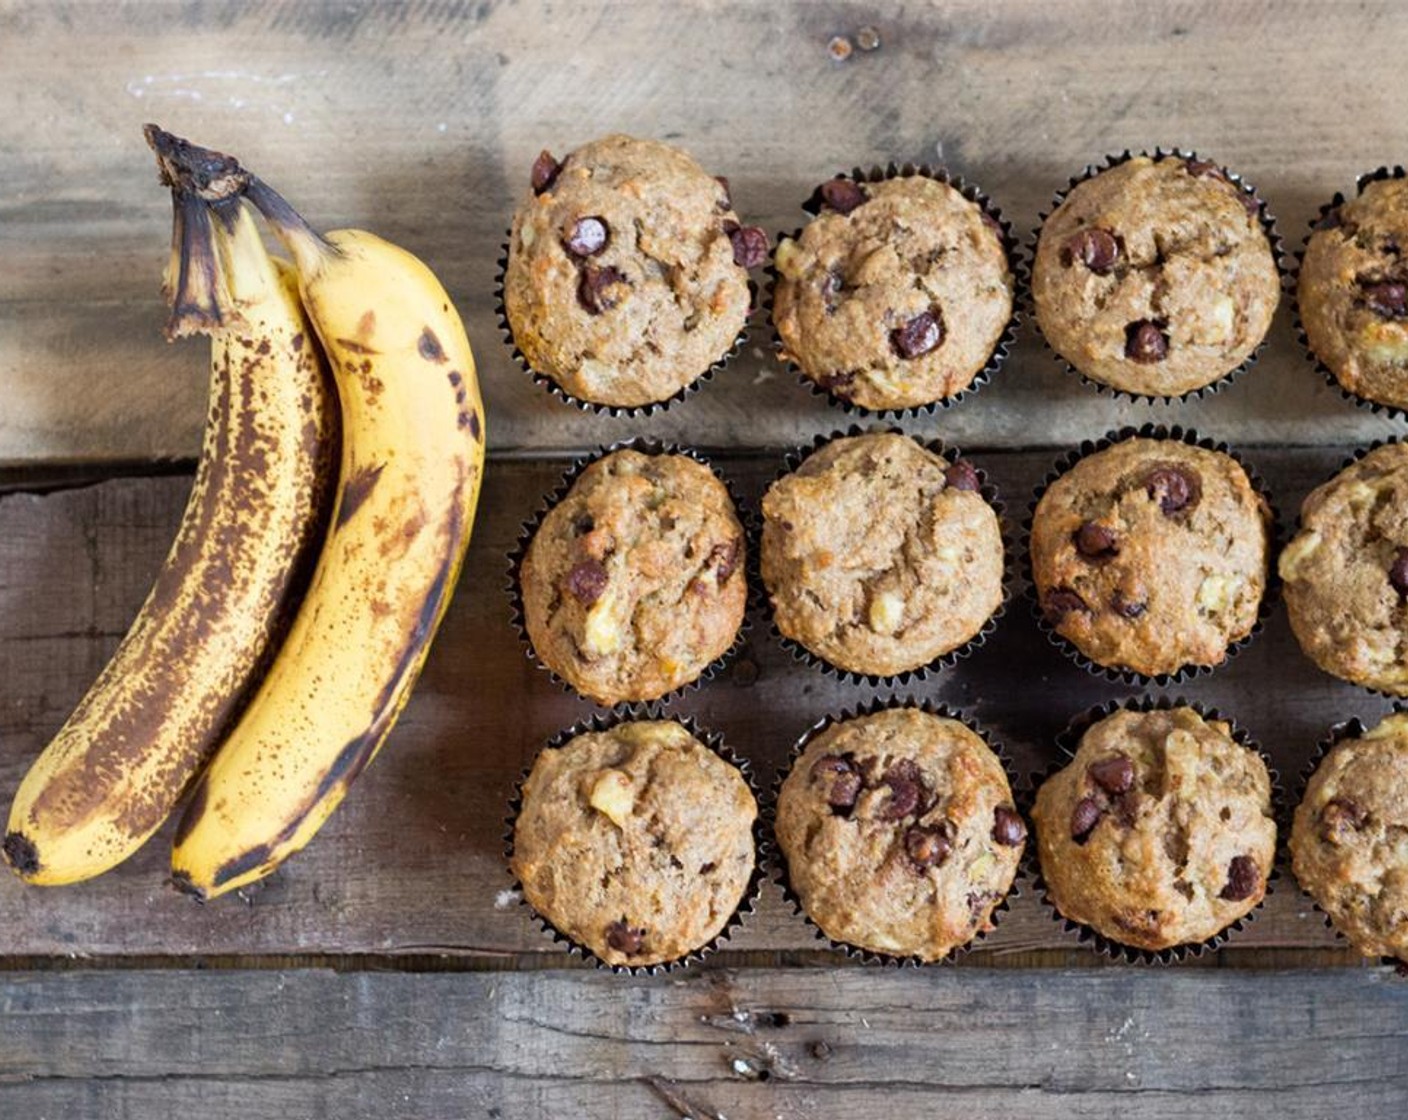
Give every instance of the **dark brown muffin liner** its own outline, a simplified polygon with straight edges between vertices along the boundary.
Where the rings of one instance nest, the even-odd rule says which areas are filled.
[[[1275,857],[1267,874],[1264,895],[1253,909],[1207,939],[1155,951],[1119,942],[1088,925],[1066,917],[1057,908],[1041,869],[1038,841],[1033,823],[1030,842],[1024,855],[1026,869],[1042,906],[1074,941],[1118,963],[1162,966],[1194,959],[1224,946],[1256,919],[1281,876]],[[1285,798],[1278,771],[1266,751],[1233,719],[1197,701],[1148,694],[1123,700],[1110,700],[1090,708],[1073,718],[1055,740],[1063,757],[1031,775],[1023,787],[1024,801],[1019,808],[1030,822],[1039,787],[1072,762],[1082,736],[1095,724],[1118,711],[1165,711],[1180,707],[1190,708],[1205,720],[1227,722],[1232,741],[1255,752],[1265,764],[1271,781],[1272,814],[1277,826],[1277,853],[1283,838],[1281,822]]]
[[[1331,482],[1346,470],[1379,448],[1404,442],[1403,437],[1391,437],[1375,440],[1366,447],[1357,448],[1336,467],[1334,471],[1314,487],[1311,492]],[[1408,697],[1372,686],[1348,680],[1320,667],[1302,648],[1301,652],[1320,672],[1370,694],[1382,697],[1398,704],[1408,703]],[[1303,527],[1302,513],[1305,501],[1287,538],[1287,543],[1294,540]],[[1298,636],[1297,647],[1301,649]]]
[[[598,448],[595,453],[574,463],[565,473],[555,488],[542,499],[535,513],[523,523],[516,544],[508,556],[507,588],[511,606],[511,622],[521,641],[528,659],[551,678],[564,691],[608,710],[625,710],[644,704],[669,705],[672,701],[714,679],[733,659],[746,643],[752,628],[751,612],[747,609],[752,601],[750,557],[745,557],[744,575],[747,593],[744,615],[733,641],[725,651],[690,680],[662,695],[645,700],[621,701],[612,705],[603,704],[580,692],[551,668],[538,656],[527,630],[521,579],[521,566],[531,543],[548,513],[562,501],[588,467],[617,451],[632,450],[649,455],[682,455],[704,466],[725,486],[742,528],[746,550],[754,546],[750,513],[732,483],[711,461],[693,449],[644,437],[635,437]]]
[[[755,855],[754,867],[737,906],[718,934],[703,945],[678,958],[650,965],[612,965],[601,959],[590,948],[567,935],[528,902],[522,884],[512,870],[516,823],[522,808],[524,787],[538,756],[525,767],[515,783],[505,821],[504,862],[520,905],[528,910],[535,924],[556,943],[564,946],[569,955],[580,957],[600,970],[631,976],[653,976],[690,967],[719,950],[754,912],[767,876],[767,832],[763,817],[764,799],[749,761],[734,753],[720,733],[703,729],[692,716],[667,713],[656,703],[647,703],[616,709],[609,713],[593,715],[553,735],[541,750],[557,750],[581,734],[606,731],[627,722],[665,720],[679,725],[712,752],[739,771],[754,798],[757,810],[751,830]]]
[[[929,967],[951,964],[981,946],[1010,908],[1011,901],[1021,896],[1021,887],[1026,868],[1025,853],[1018,863],[1011,886],[989,915],[993,930],[979,931],[966,943],[956,946],[941,958],[930,961],[915,955],[899,956],[869,949],[829,937],[809,915],[791,882],[786,858],[775,834],[777,804],[783,784],[810,743],[832,726],[887,710],[912,708],[930,715],[958,721],[979,737],[997,757],[1007,779],[1014,803],[1027,828],[1026,850],[1031,848],[1033,831],[1019,800],[1016,771],[1002,744],[973,719],[958,709],[928,700],[919,700],[909,695],[893,695],[888,697],[877,697],[867,703],[846,708],[817,720],[795,743],[786,762],[778,771],[766,802],[766,832],[773,873],[787,902],[820,941],[849,958],[867,964],[898,968]]]
[[[751,322],[756,314],[759,300],[759,286],[752,278],[748,278],[749,309],[743,325],[730,347],[686,385],[664,399],[640,405],[611,405],[590,401],[567,392],[555,379],[533,367],[517,344],[507,315],[505,295],[506,274],[511,246],[511,232],[502,245],[495,282],[495,314],[498,327],[515,363],[537,383],[561,401],[581,411],[605,416],[638,418],[651,416],[663,411],[696,392],[726,368],[742,350],[748,338]]]
[[[1369,728],[1360,717],[1355,716],[1335,723],[1318,742],[1312,756],[1298,775],[1295,797],[1286,802],[1281,832],[1284,838],[1283,848],[1287,868],[1294,880],[1290,850],[1290,840],[1295,811],[1305,799],[1310,781],[1331,750],[1345,740],[1362,737]],[[1336,927],[1330,916],[1307,889],[1295,879],[1297,888],[1321,916],[1326,927],[1333,932],[1336,942],[1362,956],[1351,940]],[[1408,961],[1389,956],[1380,956],[1377,963],[1393,970],[1398,977],[1408,979]],[[1390,716],[1408,712],[1408,704],[1398,703],[1377,722]],[[1363,956],[1363,960],[1370,961],[1373,957]]]
[[[1270,329],[1242,362],[1207,384],[1175,395],[1139,393],[1105,384],[1083,373],[1053,347],[1042,330],[1035,312],[1034,279],[1036,255],[1041,233],[1048,218],[1067,199],[1074,188],[1108,170],[1139,157],[1146,157],[1156,160],[1171,157],[1192,161],[1200,159],[1196,152],[1175,148],[1158,148],[1136,152],[1126,149],[1121,153],[1109,155],[1101,162],[1088,164],[1080,174],[1070,178],[1066,186],[1055,193],[1049,208],[1039,213],[1037,225],[1029,240],[1026,273],[1028,281],[1029,312],[1044,346],[1068,371],[1100,394],[1144,403],[1183,401],[1211,396],[1228,386],[1256,363],[1269,341]],[[1239,174],[1219,164],[1218,168],[1224,178],[1257,203],[1257,217],[1267,237],[1282,290],[1288,285],[1289,265],[1275,219],[1266,202],[1256,189]]]
[[[760,505],[751,518],[753,533],[749,551],[751,607],[758,617],[766,617],[772,637],[800,663],[810,666],[843,683],[893,688],[923,683],[933,674],[949,669],[981,648],[995,631],[1011,600],[1014,544],[1005,519],[1005,505],[985,472],[970,459],[980,481],[979,494],[994,511],[998,518],[1003,550],[1002,596],[995,610],[971,638],[924,665],[895,674],[875,674],[843,669],[781,632],[776,622],[770,593],[763,580],[761,563],[763,520]],[[773,478],[774,483],[793,473],[811,456],[836,439],[889,432],[912,439],[950,464],[964,458],[958,448],[946,446],[940,439],[921,440],[895,426],[874,425],[867,427],[852,425],[848,429],[815,437],[810,447],[796,448],[786,454],[783,466]]]
[[[1319,230],[1332,227],[1327,224],[1327,219],[1347,201],[1344,193],[1336,192],[1330,201],[1320,206],[1316,217],[1310,222],[1300,247],[1294,252],[1294,262],[1287,283],[1291,296],[1294,332],[1306,359],[1342,398],[1377,415],[1381,414],[1394,419],[1408,419],[1408,409],[1369,398],[1354,392],[1342,384],[1331,369],[1320,359],[1311,346],[1304,325],[1299,293],[1299,280],[1310,238]],[[1370,183],[1408,177],[1408,171],[1402,166],[1381,166],[1374,171],[1360,175],[1356,181],[1356,198]]]
[[[1280,516],[1265,482],[1252,465],[1227,443],[1200,437],[1195,430],[1176,425],[1146,423],[1138,427],[1128,426],[1110,432],[1096,441],[1086,440],[1056,461],[1034,492],[1026,517],[1022,523],[1019,547],[1026,595],[1039,629],[1051,644],[1076,665],[1100,678],[1133,687],[1177,685],[1223,667],[1262,632],[1281,588],[1276,564],[1281,543]],[[1036,509],[1051,485],[1086,457],[1133,438],[1172,440],[1227,455],[1244,470],[1255,492],[1267,503],[1270,515],[1266,584],[1253,627],[1245,636],[1229,644],[1225,659],[1217,665],[1184,665],[1175,672],[1149,675],[1130,669],[1099,664],[1082,652],[1074,643],[1057,632],[1043,612],[1034,577],[1031,555],[1031,538]]]
[[[770,334],[772,351],[813,395],[821,397],[854,416],[872,418],[894,418],[927,416],[957,404],[980,389],[1001,369],[1013,349],[1024,303],[1025,267],[1019,241],[1011,225],[988,196],[947,169],[926,164],[890,164],[885,167],[874,166],[868,171],[859,167],[832,177],[864,184],[914,176],[929,178],[955,188],[962,197],[978,206],[986,219],[998,232],[1013,278],[1012,312],[986,362],[967,386],[950,396],[923,404],[896,408],[871,409],[837,395],[806,374],[797,362],[781,357],[785,347],[774,325],[775,297],[779,276],[775,260],[776,247],[784,237],[795,239],[801,236],[802,227],[775,235],[765,275],[763,310]],[[821,210],[819,186],[801,207],[814,218]]]

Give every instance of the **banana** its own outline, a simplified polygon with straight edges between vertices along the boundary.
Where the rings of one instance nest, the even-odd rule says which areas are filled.
[[[199,330],[211,334],[210,400],[198,470],[176,539],[133,625],[90,690],[26,775],[13,802],[2,850],[11,867],[31,884],[65,884],[95,876],[127,858],[162,824],[211,752],[269,653],[311,568],[326,520],[336,437],[332,388],[287,270],[282,276],[264,248],[257,224],[220,175],[220,167],[155,130],[149,134],[174,198],[175,232],[167,287],[173,306],[169,337]]]
[[[456,583],[471,531],[484,464],[484,421],[472,353],[463,325],[439,282],[421,260],[369,233],[348,229],[320,237],[270,188],[253,178],[248,193],[295,259],[303,302],[331,361],[342,413],[342,459],[333,519],[305,600],[263,684],[196,787],[178,830],[172,858],[173,883],[205,901],[265,876],[313,837],[384,742],[412,689]]]

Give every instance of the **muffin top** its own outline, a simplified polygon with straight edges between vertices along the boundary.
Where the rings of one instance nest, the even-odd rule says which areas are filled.
[[[1051,900],[1063,917],[1090,927],[1111,940],[1153,952],[1209,939],[1254,908],[1262,899],[1273,863],[1276,838],[1269,773],[1259,754],[1234,742],[1226,723],[1205,720],[1189,707],[1160,711],[1118,711],[1094,724],[1083,735],[1073,760],[1040,787],[1033,812],[1041,868]]]
[[[1007,778],[998,759],[979,736],[957,721],[899,707],[833,724],[814,738],[793,765],[778,794],[776,833],[791,885],[812,921],[830,938],[874,952],[936,960],[990,928],[992,911],[1011,889],[1026,837],[1026,827],[1014,806]]]
[[[833,180],[820,187],[822,210],[795,238],[782,238],[774,255],[778,276],[774,299],[774,323],[783,344],[782,356],[795,362],[807,377],[840,399],[877,411],[918,406],[954,396],[969,386],[991,356],[1013,311],[1013,278],[997,224],[952,186],[920,174],[871,183]]]
[[[1043,613],[1055,630],[1095,663],[1151,676],[1173,673],[1186,666],[1221,664],[1231,644],[1252,631],[1266,585],[1271,519],[1269,506],[1253,487],[1244,469],[1231,456],[1171,439],[1135,437],[1084,457],[1046,489],[1036,508],[1030,535],[1033,578]]]
[[[1399,178],[1368,183],[1360,195],[1330,212],[1308,241],[1298,280],[1298,303],[1301,319],[1312,351],[1346,389],[1362,397],[1400,408],[1408,408],[1408,262],[1402,251],[1408,244],[1408,180]]]
[[[672,721],[639,721],[577,736],[561,747],[541,751],[523,788],[521,808],[515,821],[511,867],[529,904],[562,933],[611,965],[644,966],[675,960],[708,944],[721,932],[742,901],[756,862],[752,829],[757,810],[754,797],[739,771]]]
[[[1408,715],[1394,714],[1359,738],[1345,740],[1336,745],[1318,766],[1295,813],[1290,843],[1294,874],[1340,932],[1363,954],[1389,956],[1408,961],[1408,804]]]
[[[980,494],[977,471],[962,459],[952,464],[901,433],[874,433],[832,440],[810,455],[796,470],[773,483],[763,498],[762,572],[779,630],[834,666],[861,674],[892,675],[923,666],[974,637],[1002,602],[1003,547],[997,514]]]
[[[1209,385],[1244,362],[1264,338],[1278,301],[1280,284],[1271,244],[1258,218],[1256,200],[1211,163],[1170,156],[1155,160],[1141,155],[1110,168],[1074,186],[1041,228],[1033,269],[1033,295],[1038,324],[1051,347],[1087,378],[1136,395],[1175,396]]]
[[[515,342],[532,368],[550,377],[569,394],[597,404],[630,407],[665,400],[694,381],[731,348],[743,328],[752,301],[746,269],[764,262],[767,242],[761,230],[740,227],[726,183],[709,175],[687,154],[662,143],[615,134],[579,147],[559,164],[545,152],[533,169],[533,187],[514,215],[504,287],[505,311]]]
[[[1408,695],[1408,501],[1408,446],[1396,443],[1377,448],[1313,491],[1302,505],[1299,532],[1281,553],[1279,565],[1290,622],[1303,651],[1324,670],[1346,680],[1397,695]]]
[[[525,624],[532,646],[544,664],[583,695],[603,704],[655,699],[693,680],[731,646],[743,620],[746,598],[744,533],[725,485],[704,465],[684,455],[650,455],[625,448],[586,466],[565,497],[545,515],[526,551],[519,571]]]

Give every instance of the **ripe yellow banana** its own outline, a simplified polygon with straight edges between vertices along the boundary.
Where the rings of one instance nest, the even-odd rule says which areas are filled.
[[[223,197],[216,164],[202,163],[193,182],[190,150],[173,148],[174,138],[152,133],[175,204],[175,235],[167,289],[173,303],[170,336],[201,330],[211,334],[210,402],[200,463],[178,535],[141,611],[106,668],[22,781],[11,810],[3,850],[11,867],[31,884],[64,884],[95,876],[127,858],[163,823],[212,751],[276,641],[311,568],[326,520],[336,436],[332,388],[289,275],[278,273],[252,217],[237,199]]]
[[[484,423],[473,358],[462,323],[440,283],[419,259],[367,232],[348,230],[317,236],[277,194],[255,179],[247,195],[269,220],[295,259],[302,299],[332,364],[342,412],[342,463],[332,523],[306,597],[265,681],[200,781],[178,829],[172,863],[174,884],[202,901],[262,878],[311,839],[382,745],[412,689],[454,588],[469,539],[483,470]]]

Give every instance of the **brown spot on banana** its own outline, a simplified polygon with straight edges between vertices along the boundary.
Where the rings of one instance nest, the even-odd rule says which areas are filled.
[[[348,522],[363,505],[374,489],[381,476],[386,464],[381,463],[358,468],[351,475],[343,487],[335,525],[340,528]]]
[[[428,361],[441,364],[448,360],[438,338],[428,325],[423,330],[418,341],[418,350],[421,356]]]

